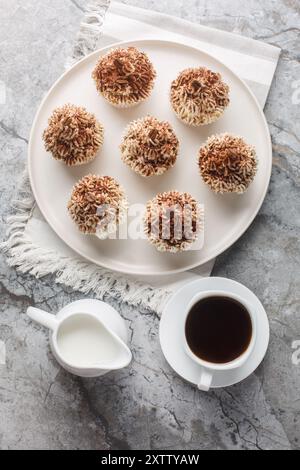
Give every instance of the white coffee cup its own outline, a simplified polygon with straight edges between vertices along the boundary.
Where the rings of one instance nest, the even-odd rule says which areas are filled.
[[[208,362],[195,355],[188,344],[185,333],[184,334],[185,350],[191,359],[202,367],[200,374],[198,386],[199,390],[208,392],[211,387],[214,375],[217,372],[223,372],[230,371],[242,367],[249,358],[252,353],[256,343],[257,335],[257,315],[255,310],[251,304],[236,294],[220,291],[209,291],[197,294],[188,305],[186,311],[185,325],[192,308],[201,300],[213,297],[217,297],[228,298],[236,301],[242,305],[248,311],[252,325],[252,338],[246,351],[234,360],[230,362],[222,364]]]

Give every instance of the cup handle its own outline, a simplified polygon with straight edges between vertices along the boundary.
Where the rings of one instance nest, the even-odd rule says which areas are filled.
[[[205,369],[203,369],[198,385],[198,389],[201,391],[207,392],[210,390],[213,378],[213,374],[212,372]]]
[[[58,322],[54,315],[33,307],[29,307],[27,310],[27,314],[30,319],[53,331],[54,331],[58,324]]]

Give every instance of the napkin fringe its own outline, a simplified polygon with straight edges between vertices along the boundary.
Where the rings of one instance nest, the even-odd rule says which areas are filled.
[[[54,250],[46,250],[34,244],[26,234],[26,226],[30,219],[36,203],[32,193],[29,178],[26,170],[19,188],[17,200],[12,204],[16,214],[7,218],[7,241],[0,243],[0,252],[7,254],[7,262],[10,267],[15,267],[20,273],[28,273],[38,278],[51,274],[55,276],[55,282],[69,287],[86,295],[91,293],[102,301],[106,295],[135,307],[139,307],[144,310],[154,312],[160,315],[171,292],[165,289],[157,289],[134,280],[130,280],[120,275],[87,262],[79,258],[62,257]]]
[[[99,42],[99,40],[103,32],[103,26],[106,13],[112,0],[93,0],[86,6],[85,15],[81,23],[79,32],[76,41],[72,56],[67,61],[66,68],[70,67],[87,55],[95,51]]]

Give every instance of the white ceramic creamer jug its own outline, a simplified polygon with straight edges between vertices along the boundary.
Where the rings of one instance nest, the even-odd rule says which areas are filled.
[[[60,365],[72,374],[83,377],[99,377],[111,371],[122,369],[128,366],[132,359],[132,355],[127,345],[127,331],[125,323],[117,311],[107,304],[96,300],[81,300],[64,307],[56,316],[32,307],[28,308],[27,315],[33,320],[51,330],[50,343],[53,354]]]

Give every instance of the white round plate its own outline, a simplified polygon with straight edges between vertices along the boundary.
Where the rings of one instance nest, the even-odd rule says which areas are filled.
[[[46,96],[39,109],[32,128],[29,149],[29,172],[33,192],[39,207],[49,224],[65,243],[82,256],[96,264],[116,271],[138,275],[161,275],[185,271],[209,261],[231,246],[244,233],[256,216],[266,195],[271,175],[272,155],[270,135],[264,115],[256,99],[245,83],[224,65],[209,55],[197,49],[177,43],[154,40],[140,40],[121,44],[125,46],[133,45],[148,53],[158,73],[155,89],[150,99],[138,107],[125,110],[119,110],[111,106],[98,95],[91,75],[99,56],[107,52],[110,47],[94,53],[84,59],[63,75]],[[127,193],[130,203],[145,203],[159,192],[175,189],[189,192],[205,206],[205,233],[204,247],[200,250],[173,255],[160,253],[145,240],[100,240],[94,236],[81,235],[67,212],[67,205],[73,185],[82,177],[90,173],[113,176],[122,184]],[[243,136],[248,142],[256,147],[259,160],[259,168],[255,181],[245,195],[216,195],[203,183],[199,174],[197,156],[200,147],[210,135],[226,131]],[[105,125],[105,143],[95,161],[88,165],[71,169],[56,161],[45,150],[42,138],[48,119],[55,108],[69,102],[78,105],[84,106]],[[171,82],[183,69],[195,66],[205,66],[220,73],[231,88],[231,105],[220,120],[215,124],[198,128],[191,128],[178,121],[169,104],[169,91]],[[137,175],[121,161],[119,147],[124,129],[132,120],[143,117],[149,113],[172,124],[181,142],[180,155],[174,168],[163,176],[145,179]]]
[[[231,386],[244,380],[248,377],[256,370],[263,360],[266,354],[269,345],[270,333],[268,317],[259,299],[246,287],[234,281],[223,278],[204,278],[195,281],[187,285],[177,292],[170,300],[164,310],[160,324],[160,342],[164,356],[169,364],[179,376],[191,383],[197,385],[201,374],[201,366],[195,363],[187,354],[184,349],[185,309],[194,296],[200,292],[218,290],[236,294],[243,298],[250,303],[256,308],[258,316],[257,330],[258,332],[256,346],[251,356],[244,366],[236,370],[223,372],[216,372],[213,379],[212,388],[222,388]]]

